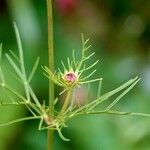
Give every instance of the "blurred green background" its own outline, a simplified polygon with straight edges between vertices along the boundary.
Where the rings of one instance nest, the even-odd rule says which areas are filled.
[[[116,107],[118,110],[150,113],[150,29],[150,1],[136,0],[133,1],[129,0],[53,0],[54,16],[54,36],[55,58],[55,67],[60,66],[60,60],[65,60],[66,57],[71,55],[73,47],[78,53],[81,45],[81,33],[84,33],[85,37],[89,38],[92,45],[91,50],[96,52],[95,59],[100,59],[100,62],[97,66],[97,73],[95,76],[99,75],[104,78],[102,92],[104,93],[109,91],[123,83],[129,79],[137,75],[142,78],[138,85],[127,95],[122,99]],[[69,128],[64,129],[63,132],[66,137],[71,139],[71,142],[63,142],[55,132],[54,150],[150,150],[150,119],[146,118],[129,116],[118,116],[98,115],[96,116],[84,116],[73,119],[68,122]],[[12,22],[15,21],[19,27],[23,43],[27,72],[29,72],[37,56],[40,56],[40,65],[47,65],[47,29],[46,6],[46,0],[0,0],[0,40],[3,44],[3,53],[7,52],[11,49],[17,53],[17,46]],[[37,131],[38,121],[29,121],[6,127],[0,128],[0,150],[46,150],[46,131]],[[41,67],[39,67],[32,84],[37,94],[41,100],[47,99],[48,91],[47,79],[43,76]],[[27,115],[28,113],[24,107],[0,107],[0,123]],[[3,57],[3,65],[4,71],[7,77],[7,81],[12,86],[21,91],[18,82],[13,77],[11,69],[6,61],[5,57]],[[0,90],[1,100],[11,97],[5,92]],[[95,95],[96,85],[92,85],[93,87],[90,93],[91,97]],[[83,94],[84,90],[80,92]]]

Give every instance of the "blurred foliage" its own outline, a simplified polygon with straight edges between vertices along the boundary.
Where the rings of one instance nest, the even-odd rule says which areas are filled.
[[[92,40],[92,48],[96,53],[96,57],[100,59],[100,63],[97,67],[97,72],[96,77],[99,73],[104,79],[102,92],[105,92],[119,85],[125,81],[137,75],[142,78],[138,86],[133,90],[118,104],[120,109],[127,111],[149,112],[150,98],[150,16],[150,1],[134,0],[136,1],[124,0],[54,0],[54,28],[55,62],[55,66],[60,66],[60,60],[65,60],[66,56],[71,54],[73,48],[78,51],[80,47],[80,33],[83,33]],[[148,118],[134,117],[123,117],[103,115],[99,116],[98,115],[89,117],[85,116],[74,119],[69,122],[69,128],[64,130],[65,134],[71,139],[71,142],[64,142],[60,140],[57,134],[55,136],[54,149],[59,150],[92,150],[90,149],[99,150],[150,150],[150,121]],[[6,52],[10,49],[16,52],[17,47],[12,24],[14,19],[19,26],[22,38],[27,68],[29,70],[36,57],[40,56],[41,65],[47,65],[47,31],[46,8],[45,1],[41,0],[0,0],[0,40],[3,44],[4,52]],[[37,121],[20,123],[9,127],[0,128],[0,149],[3,150],[16,149],[14,150],[34,149],[39,150],[46,149],[46,131],[40,132],[36,130]],[[47,97],[47,79],[42,77],[42,70],[40,66],[32,83],[36,92],[42,99]],[[25,109],[18,107],[11,107],[4,108],[0,107],[0,122],[14,119],[26,114]],[[8,77],[8,81],[18,89],[21,89],[14,79],[10,69],[3,57],[3,64],[6,69],[6,73]],[[92,85],[91,90],[91,96],[95,94],[96,85]],[[5,97],[0,90],[1,99]]]

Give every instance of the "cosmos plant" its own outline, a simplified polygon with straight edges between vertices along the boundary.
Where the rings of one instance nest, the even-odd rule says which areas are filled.
[[[88,66],[88,61],[91,60],[95,53],[90,51],[89,39],[84,39],[83,33],[81,36],[82,42],[81,53],[81,57],[77,59],[77,55],[73,49],[71,58],[67,57],[67,63],[61,62],[64,70],[58,69],[54,69],[53,56],[53,49],[52,26],[52,14],[51,1],[47,0],[48,12],[48,38],[49,50],[48,48],[49,56],[49,66],[42,66],[43,72],[43,77],[49,78],[49,105],[46,105],[44,101],[39,100],[30,84],[30,82],[32,79],[39,64],[39,56],[36,60],[34,64],[30,74],[27,76],[24,63],[24,59],[23,50],[22,46],[21,39],[17,25],[14,23],[15,34],[16,36],[19,54],[19,57],[12,51],[8,54],[6,53],[5,55],[9,63],[14,70],[18,79],[20,80],[24,89],[24,93],[23,95],[14,89],[7,85],[7,80],[5,76],[1,67],[2,49],[2,43],[0,46],[0,87],[6,90],[12,94],[20,100],[16,101],[12,101],[8,102],[2,101],[0,103],[1,106],[8,105],[23,105],[27,108],[30,113],[30,116],[23,118],[17,119],[0,125],[1,126],[5,126],[13,124],[22,121],[35,119],[39,120],[38,130],[48,130],[48,150],[52,149],[51,143],[53,131],[57,131],[61,139],[65,141],[69,141],[69,138],[66,138],[62,133],[62,129],[67,126],[67,121],[70,119],[80,115],[99,114],[105,114],[128,115],[134,115],[150,117],[150,114],[129,112],[124,112],[113,109],[114,107],[121,99],[124,96],[139,82],[140,78],[136,77],[128,81],[122,85],[111,91],[101,95],[102,79],[101,77],[95,79],[93,76],[96,71],[95,67],[98,63],[98,60],[94,62]],[[76,88],[80,88],[85,84],[89,84],[93,82],[97,82],[99,86],[98,87],[97,96],[85,104],[79,106],[73,103],[74,96]],[[56,98],[54,98],[54,84],[61,87],[62,90]],[[64,95],[63,98],[63,104],[58,112],[55,107],[58,101],[60,101],[60,95]],[[110,98],[113,99],[106,107],[100,110],[98,106],[104,102],[109,100]],[[113,96],[117,94],[118,95],[114,100]],[[86,74],[88,70],[88,75]]]

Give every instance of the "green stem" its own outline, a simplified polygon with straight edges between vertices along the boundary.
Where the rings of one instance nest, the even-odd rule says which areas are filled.
[[[80,115],[93,114],[105,114],[118,115],[128,115],[139,116],[146,117],[150,117],[150,114],[144,113],[129,112],[125,112],[112,110],[102,110],[104,111],[99,111],[87,112],[83,112],[76,114],[76,116]]]
[[[47,0],[47,11],[48,27],[48,58],[49,68],[53,73],[54,71],[54,57],[53,42],[53,25],[52,10],[52,2],[51,0]],[[53,116],[54,103],[54,84],[49,78],[49,105],[50,111],[49,116]],[[53,132],[52,130],[48,130],[48,150],[52,150],[53,148]]]
[[[60,114],[64,113],[67,108],[68,105],[72,96],[73,90],[74,89],[69,89],[71,90],[68,90],[67,96],[64,103],[60,112]]]
[[[5,126],[12,125],[12,124],[24,121],[29,120],[37,119],[41,119],[41,116],[34,116],[30,117],[27,117],[14,120],[6,123],[0,124],[0,127]]]

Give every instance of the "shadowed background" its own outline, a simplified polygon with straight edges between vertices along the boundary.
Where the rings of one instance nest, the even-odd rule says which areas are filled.
[[[91,50],[97,52],[93,59],[99,59],[100,63],[96,66],[97,70],[95,77],[99,75],[104,78],[103,80],[102,93],[108,92],[126,81],[138,75],[141,79],[137,86],[114,107],[119,110],[150,113],[150,28],[150,1],[134,0],[136,1],[124,0],[66,0],[53,0],[54,16],[54,37],[55,59],[55,67],[61,67],[60,60],[66,61],[66,57],[72,55],[72,49],[79,53],[81,42],[81,32],[86,38],[90,38],[90,42],[92,45]],[[55,134],[54,150],[112,150],[150,150],[150,119],[146,118],[129,116],[119,116],[97,115],[95,116],[84,116],[73,119],[68,122],[69,128],[64,129],[63,132],[66,137],[71,139],[71,142],[64,142]],[[46,0],[0,0],[0,40],[3,44],[3,53],[13,50],[17,54],[17,46],[12,22],[15,21],[19,27],[21,35],[25,56],[27,73],[29,73],[37,56],[40,56],[40,65],[47,65],[47,29],[46,4]],[[11,149],[20,150],[33,149],[38,150],[42,150],[46,149],[46,131],[38,131],[38,121],[29,121],[1,128],[0,129],[0,150],[7,150]],[[47,100],[48,92],[48,80],[43,76],[41,67],[39,66],[32,83],[36,93],[41,100]],[[23,116],[29,115],[27,109],[21,106],[11,107],[0,107],[0,122],[2,123]],[[20,84],[14,78],[14,73],[3,56],[3,69],[7,77],[7,82],[21,92]],[[12,96],[0,89],[0,100],[4,100]],[[92,84],[90,97],[96,96],[97,85]],[[87,90],[84,88],[78,91],[79,96],[86,97]],[[58,93],[58,87],[55,92]],[[95,60],[91,60],[91,63]]]

